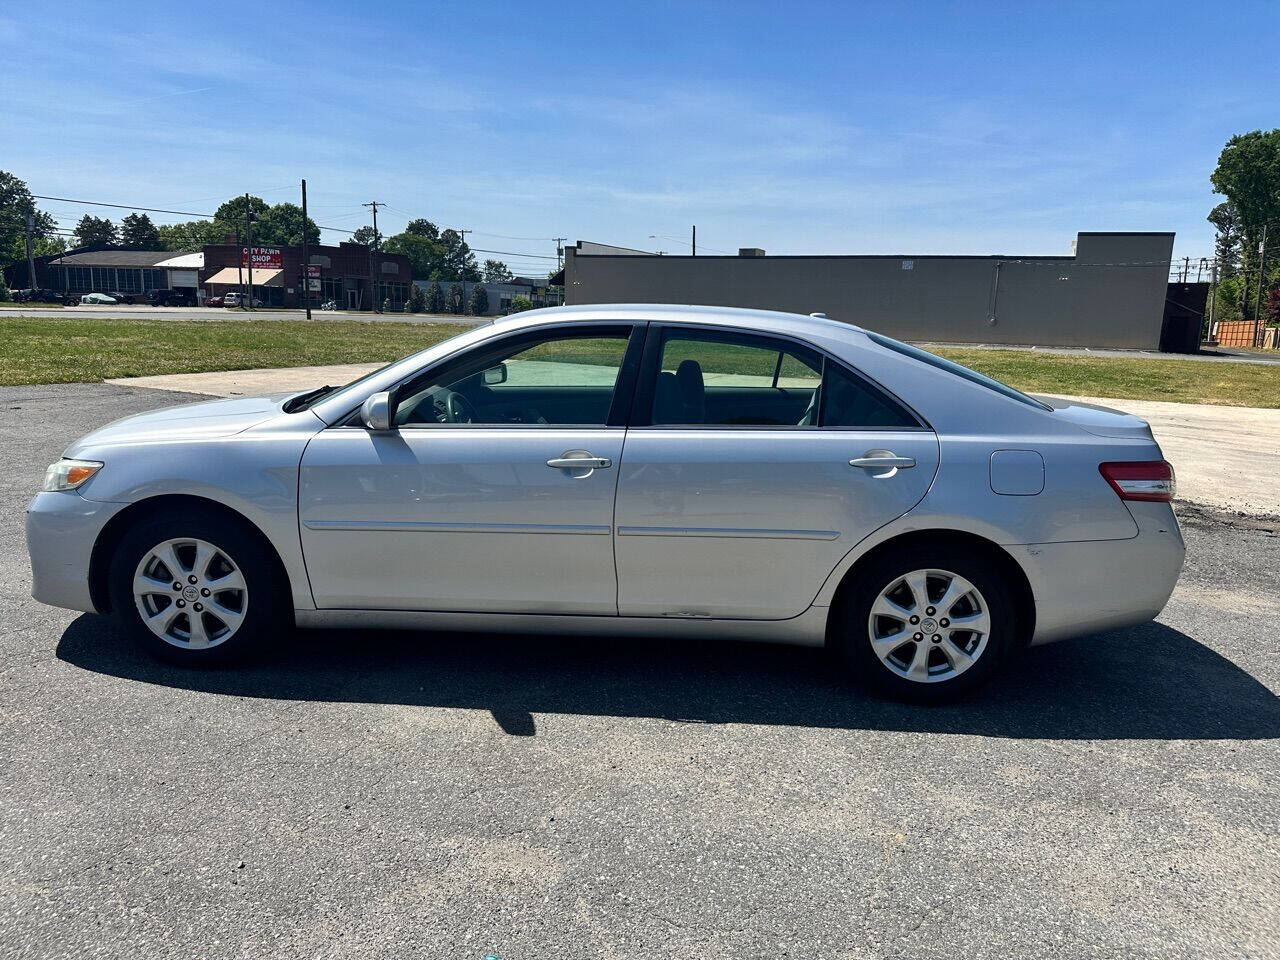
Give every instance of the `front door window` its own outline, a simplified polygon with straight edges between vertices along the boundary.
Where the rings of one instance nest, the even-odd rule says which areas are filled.
[[[606,330],[556,331],[494,347],[480,349],[407,387],[398,403],[395,418],[397,426],[411,428],[463,425],[604,426],[609,423],[616,387],[631,330],[628,326]]]

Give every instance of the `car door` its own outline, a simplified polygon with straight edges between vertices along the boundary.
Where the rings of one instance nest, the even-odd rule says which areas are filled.
[[[617,614],[611,519],[626,418],[641,342],[631,323],[559,325],[485,342],[416,375],[393,392],[393,429],[379,433],[367,430],[355,416],[321,432],[306,448],[301,464],[299,518],[306,563],[317,607],[610,615]]]
[[[650,328],[620,474],[615,515],[619,613],[625,616],[785,619],[805,611],[834,567],[854,544],[921,502],[939,463],[936,435],[910,410],[869,381],[811,347],[785,339],[738,331],[654,324]]]

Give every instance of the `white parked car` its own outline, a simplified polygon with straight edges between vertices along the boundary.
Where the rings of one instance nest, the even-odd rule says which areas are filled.
[[[117,298],[108,294],[95,292],[80,296],[80,305],[113,305],[122,302]]]

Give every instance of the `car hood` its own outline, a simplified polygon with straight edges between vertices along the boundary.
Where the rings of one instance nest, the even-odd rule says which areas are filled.
[[[1036,399],[1051,407],[1057,417],[1067,421],[1093,435],[1105,437],[1154,439],[1150,425],[1140,417],[1107,407],[1074,399],[1036,395]]]
[[[79,451],[104,444],[123,444],[163,440],[183,440],[213,438],[237,434],[281,413],[283,403],[291,394],[207,401],[164,408],[119,419],[83,437],[71,446],[64,455],[73,458]]]

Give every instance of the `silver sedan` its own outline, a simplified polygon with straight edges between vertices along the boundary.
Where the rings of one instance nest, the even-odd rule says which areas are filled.
[[[38,601],[114,615],[151,652],[187,663],[220,662],[253,651],[288,627],[394,627],[731,637],[830,646],[856,674],[900,695],[929,699],[971,688],[1020,647],[1145,621],[1161,611],[1179,575],[1185,550],[1171,504],[1174,477],[1145,421],[1100,407],[1032,398],[977,373],[876,333],[821,318],[723,308],[610,305],[533,311],[467,331],[344,386],[285,396],[197,403],[126,418],[80,439],[52,467],[28,511],[28,537]]]

